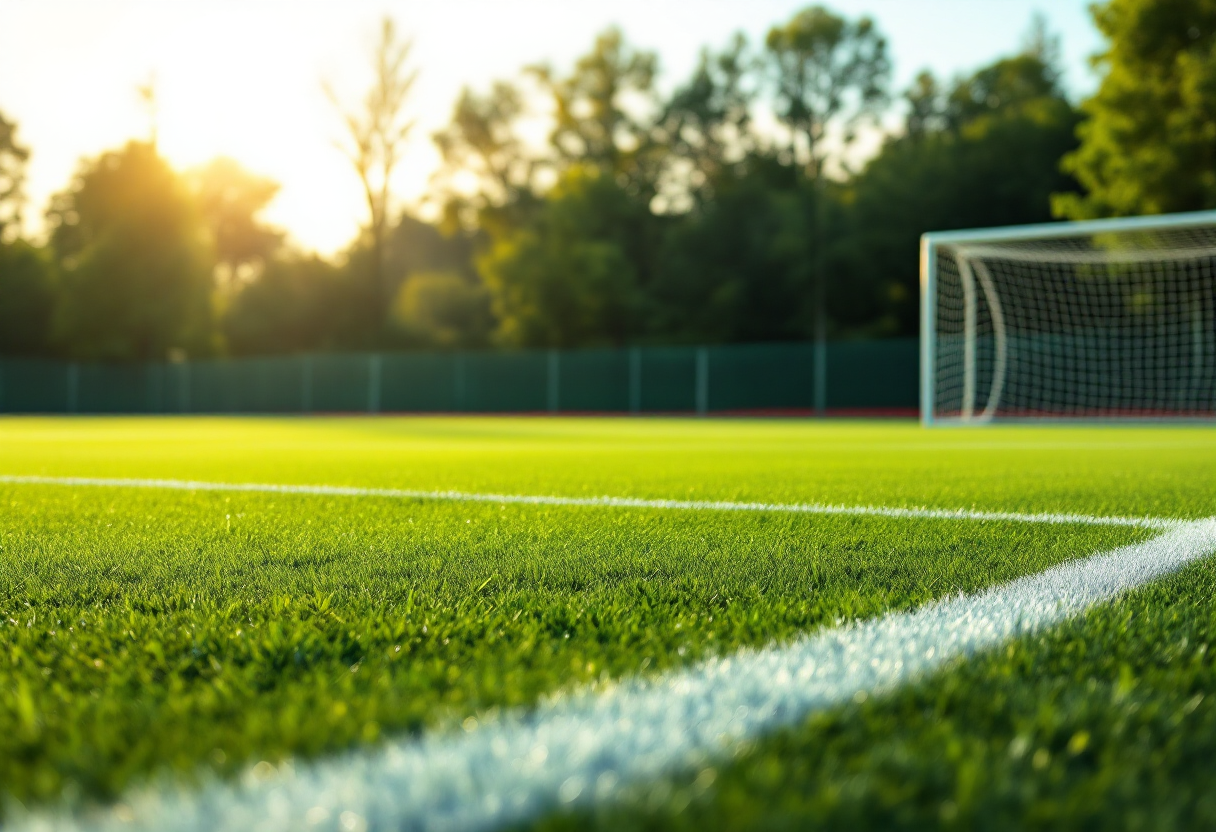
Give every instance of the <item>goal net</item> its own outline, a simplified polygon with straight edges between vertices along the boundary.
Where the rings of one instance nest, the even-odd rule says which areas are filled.
[[[929,423],[979,423],[1010,419],[1216,419],[1216,213],[1210,212],[929,234],[922,238],[922,421]]]

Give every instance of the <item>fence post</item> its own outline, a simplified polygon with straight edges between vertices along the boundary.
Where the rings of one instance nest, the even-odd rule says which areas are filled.
[[[454,354],[454,388],[455,408],[457,412],[462,412],[465,408],[465,375],[464,358],[463,354],[458,352]]]
[[[142,389],[144,405],[147,413],[160,415],[168,411],[164,403],[165,397],[165,381],[167,376],[163,369],[166,365],[158,363],[156,364],[143,364],[140,368],[140,385]]]
[[[77,363],[71,362],[67,369],[67,411],[70,413],[77,413],[79,402],[78,398],[79,394],[79,369]]]
[[[380,412],[381,386],[381,355],[373,353],[369,357],[369,366],[368,371],[369,375],[368,390],[368,412],[374,414]]]
[[[560,381],[560,355],[557,349],[551,349],[548,354],[547,371],[547,408],[550,413],[557,413],[559,409]]]
[[[827,385],[826,370],[826,358],[827,346],[826,341],[818,337],[814,344],[813,357],[813,406],[815,415],[821,417],[825,415],[826,409],[826,389]]]
[[[639,347],[631,347],[629,351],[629,410],[633,415],[641,412],[641,352]]]
[[[304,355],[301,359],[302,363],[301,368],[301,412],[308,413],[312,412],[313,385],[312,370],[312,357],[309,355]]]
[[[178,378],[178,402],[179,412],[183,413],[189,413],[191,408],[190,395],[190,365],[188,361],[184,361],[177,365],[179,367]]]
[[[695,370],[695,408],[698,416],[705,416],[708,411],[709,373],[709,359],[707,346],[697,347]]]

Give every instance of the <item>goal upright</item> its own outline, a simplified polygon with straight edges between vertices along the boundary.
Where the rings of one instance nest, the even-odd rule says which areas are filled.
[[[929,233],[921,238],[921,415],[923,424],[978,424],[1010,420],[1216,420],[1216,210],[1181,214]]]

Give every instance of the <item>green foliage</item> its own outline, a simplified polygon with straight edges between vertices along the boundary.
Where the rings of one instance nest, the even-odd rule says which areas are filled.
[[[1056,45],[1039,24],[1022,53],[993,63],[945,88],[925,75],[908,94],[910,111],[903,135],[889,140],[864,170],[839,183],[822,175],[825,130],[850,132],[884,106],[889,65],[885,41],[868,18],[850,22],[820,8],[809,8],[769,33],[767,66],[781,116],[799,142],[791,151],[768,151],[753,133],[750,113],[758,87],[753,60],[741,36],[720,53],[705,52],[693,76],[656,115],[647,137],[628,140],[640,152],[648,143],[666,150],[653,190],[641,186],[603,141],[571,140],[579,131],[570,126],[553,137],[556,158],[569,160],[588,148],[595,169],[614,171],[622,194],[569,207],[570,195],[560,186],[527,199],[500,182],[481,199],[481,218],[490,233],[490,251],[479,261],[507,342],[534,345],[617,343],[639,339],[704,342],[804,339],[815,333],[817,273],[824,274],[823,302],[834,337],[912,334],[917,328],[918,237],[927,230],[1034,222],[1050,219],[1050,195],[1073,187],[1072,180],[1057,170],[1060,157],[1074,147],[1077,115],[1060,89]],[[518,98],[500,89],[477,110],[484,118],[455,124],[445,140],[476,134],[499,170],[531,171],[516,183],[535,182],[533,170],[518,162],[523,143],[509,139],[521,112]],[[626,48],[609,32],[562,89],[614,91],[624,87]],[[578,112],[625,119],[602,99],[586,99]],[[571,92],[556,102],[559,113],[577,109]],[[814,188],[798,180],[805,165]],[[596,318],[631,322],[605,325]]]
[[[826,306],[835,336],[910,334],[916,332],[919,235],[930,230],[1025,223],[1050,220],[1050,196],[1073,185],[1057,168],[1057,160],[1075,145],[1076,114],[1059,87],[1051,45],[1036,41],[1021,55],[1003,59],[943,88],[931,75],[922,75],[907,94],[909,110],[903,134],[885,143],[879,154],[846,183],[833,183],[818,193],[798,182],[793,168],[759,154],[726,166],[703,187],[704,200],[668,227],[655,286],[659,316],[654,331],[685,340],[730,341],[809,338],[812,334],[812,264],[820,257],[827,276]],[[816,249],[811,212],[814,198],[820,199],[821,246]]]
[[[22,241],[9,243],[0,242],[0,355],[39,355],[49,351],[51,344],[51,328],[55,297],[55,286],[51,264],[47,252]]]
[[[183,183],[151,145],[132,141],[123,148],[84,162],[69,189],[56,196],[48,216],[51,224],[51,246],[60,274],[61,300],[57,315],[57,336],[64,350],[74,356],[93,359],[164,359],[172,349],[184,350],[195,355],[212,350],[211,254],[195,204]]]
[[[375,253],[365,238],[347,253],[347,261],[341,267],[321,258],[282,250],[264,261],[257,273],[235,286],[223,313],[222,330],[229,350],[236,355],[278,354],[333,349],[470,345],[484,345],[492,327],[485,292],[472,268],[472,241],[464,234],[445,235],[436,227],[403,213],[395,226],[387,231],[382,253],[387,282],[396,294],[388,315],[388,325],[384,329],[368,324],[367,309],[374,304],[366,277]],[[410,312],[402,319],[402,298],[417,275],[453,274],[468,290],[458,297],[450,291],[443,298],[427,289],[416,318]]]
[[[569,167],[590,168],[618,181],[632,193],[648,195],[653,192],[659,149],[652,141],[650,125],[656,103],[654,82],[657,71],[657,55],[630,48],[619,29],[611,28],[598,35],[590,52],[576,61],[573,71],[568,77],[560,78],[547,66],[533,67],[531,72],[552,99],[554,123],[549,139],[560,170]]]
[[[182,178],[159,156],[154,145],[135,142],[82,163],[70,187],[54,197],[48,214],[50,240],[45,254],[22,243],[4,244],[19,226],[23,164],[29,152],[15,144],[15,125],[0,119],[0,354],[42,355],[58,353],[91,360],[161,360],[171,353],[207,354],[222,348],[215,323],[231,293],[256,275],[281,245],[282,234],[265,226],[257,216],[279,189],[274,182],[248,173],[232,160],[220,158]],[[213,299],[214,283],[222,291]]]
[[[403,212],[386,239],[386,269],[392,277],[394,286],[413,274],[423,272],[451,271],[472,280],[477,278],[473,265],[474,241],[470,236],[457,231],[451,234],[445,233],[434,225]],[[351,254],[352,258],[360,257],[363,253],[356,251]]]
[[[1066,100],[1064,92],[1060,85],[1060,70],[1052,49],[1036,45],[1037,51],[1027,51],[1015,56],[999,60],[956,83],[950,93],[943,108],[946,126],[956,132],[962,132],[975,123],[983,123],[1023,112],[1045,101],[1061,102]]]
[[[280,186],[272,180],[251,174],[232,159],[218,157],[189,175],[188,180],[197,203],[199,211],[209,230],[217,266],[216,280],[222,290],[231,291],[237,284],[249,280],[275,254],[283,240],[283,233],[265,226],[257,216],[277,194]]]
[[[735,342],[804,339],[810,335],[809,283],[811,279],[810,263],[814,245],[808,234],[810,202],[805,185],[796,178],[792,170],[771,158],[753,156],[712,180],[713,200],[706,200],[670,226],[663,240],[664,246],[654,290],[658,319],[654,324],[655,331],[689,342]]]
[[[904,135],[890,140],[850,183],[847,225],[839,254],[845,263],[838,273],[850,275],[851,293],[831,304],[834,319],[879,333],[916,333],[919,235],[930,230],[1009,225],[1049,221],[1051,194],[1071,190],[1076,184],[1057,168],[1057,160],[1076,146],[1074,134],[1079,117],[1058,85],[1058,70],[1051,62],[1050,52],[1038,51],[1000,60],[944,90],[931,76],[922,75],[907,94],[910,105]],[[834,295],[847,285],[840,279],[829,288]]]
[[[465,346],[485,346],[494,324],[488,293],[483,285],[453,272],[418,272],[410,275],[402,284],[391,311],[392,320],[406,343],[446,347]]]
[[[343,280],[335,286],[342,294],[332,300],[350,311],[347,315],[333,315],[333,343],[358,348],[451,346],[449,325],[455,325],[455,319],[442,324],[438,318],[425,323],[420,319],[403,327],[400,304],[409,284],[416,275],[442,273],[455,275],[464,280],[470,290],[463,302],[464,311],[456,314],[463,322],[457,327],[463,333],[456,341],[466,345],[484,345],[493,320],[483,321],[486,311],[485,289],[474,268],[474,237],[457,226],[444,230],[403,211],[394,226],[386,230],[381,252],[385,285],[391,292],[384,327],[368,322],[366,309],[376,304],[361,277],[370,271],[375,254],[369,240],[363,237],[348,253],[341,269]]]
[[[270,260],[256,279],[240,287],[230,301],[223,319],[223,331],[229,350],[235,355],[260,355],[302,352],[340,345],[343,326],[352,326],[358,312],[350,308],[350,291],[344,276],[336,266],[316,256],[286,255]]]
[[[1112,45],[1099,61],[1109,71],[1076,140],[1079,116],[1061,89],[1057,44],[1038,20],[1023,50],[946,84],[923,73],[906,93],[906,122],[859,171],[848,166],[834,137],[847,144],[888,105],[890,66],[887,42],[871,18],[843,18],[820,6],[807,7],[770,30],[760,51],[738,34],[719,50],[704,50],[692,75],[665,97],[656,85],[658,59],[609,28],[565,72],[549,66],[528,67],[520,79],[496,81],[484,93],[463,89],[447,126],[433,136],[443,160],[428,206],[442,215],[435,223],[392,211],[388,181],[412,122],[405,116],[414,81],[409,42],[386,19],[381,28],[369,98],[346,115],[350,155],[367,195],[371,221],[332,268],[280,248],[283,236],[258,218],[278,186],[221,158],[188,176],[189,195],[151,147],[135,143],[88,162],[51,210],[57,350],[83,359],[159,358],[182,349],[193,354],[353,350],[486,344],[571,347],[633,343],[753,341],[910,335],[917,331],[917,238],[928,230],[1027,223],[1050,219],[1050,201],[1071,216],[1159,211],[1204,205],[1212,174],[1207,9],[1199,0],[1113,0],[1096,14]],[[0,188],[16,206],[25,151],[15,143],[13,125],[0,118]],[[760,129],[752,118],[759,109],[776,113],[785,130]],[[14,319],[42,321],[41,294],[28,312],[9,310]],[[535,142],[536,119],[551,119],[546,142]]]
[[[830,127],[840,127],[846,143],[852,140],[854,127],[864,118],[876,116],[887,100],[890,65],[886,42],[871,18],[865,16],[850,22],[819,5],[801,10],[786,23],[772,28],[766,38],[776,88],[778,113],[795,138],[800,135],[804,139],[810,177],[820,176],[825,153],[822,144]]]
[[[406,213],[390,218],[387,175],[397,162],[397,146],[412,125],[404,115],[413,82],[408,42],[386,21],[376,50],[376,79],[365,105],[347,114],[352,159],[367,191],[372,222],[333,266],[279,248],[282,236],[258,218],[277,186],[221,158],[189,175],[189,201],[170,171],[133,144],[88,163],[51,212],[57,280],[54,316],[61,352],[84,358],[162,357],[169,350],[244,354],[484,345],[572,347],[634,343],[799,340],[825,333],[837,338],[914,334],[916,330],[917,237],[926,230],[1047,220],[1048,197],[1075,184],[1057,169],[1060,156],[1074,148],[1077,116],[1059,89],[1055,44],[1039,24],[1025,50],[944,87],[927,74],[909,91],[907,124],[860,173],[831,165],[824,135],[851,136],[885,106],[890,69],[886,41],[870,18],[850,20],[810,6],[770,31],[760,55],[738,34],[720,50],[704,50],[692,76],[665,98],[656,89],[657,56],[629,44],[617,29],[605,30],[568,71],[532,66],[519,81],[497,81],[485,93],[462,90],[448,126],[433,136],[444,160],[432,194],[442,216],[434,225]],[[789,130],[790,145],[779,147],[752,121],[756,108],[768,104]],[[527,131],[537,117],[552,117],[547,143],[538,147]],[[204,300],[203,268],[213,275],[212,298]],[[85,181],[110,197],[82,194]],[[131,179],[119,187],[109,168]]]
[[[1097,93],[1082,105],[1087,118],[1078,131],[1082,146],[1064,159],[1065,168],[1083,185],[1086,195],[1061,194],[1054,205],[1058,215],[1071,218],[1152,214],[1216,207],[1216,51],[1216,4],[1208,0],[1111,0],[1094,8],[1094,21],[1110,44],[1094,61],[1104,75]]]
[[[444,205],[446,224],[452,229],[483,227],[493,233],[502,229],[503,222],[519,204],[529,202],[536,187],[535,177],[541,162],[528,152],[516,131],[518,121],[525,113],[523,93],[512,83],[497,80],[484,96],[466,87],[459,94],[448,126],[433,136],[443,161],[437,176],[438,197]],[[471,178],[474,182],[472,189],[461,186]]]
[[[703,49],[692,77],[672,93],[656,123],[656,139],[666,151],[667,161],[660,180],[658,207],[669,212],[688,209],[697,201],[713,199],[715,181],[729,174],[730,165],[754,153],[759,145],[752,129],[752,109],[757,93],[750,74],[755,61],[741,32],[720,52]]]
[[[0,686],[0,783],[23,803],[104,795],[168,768],[190,777],[202,767],[230,773],[262,759],[316,755],[455,720],[494,706],[525,706],[562,687],[683,665],[707,655],[789,639],[842,618],[869,617],[961,591],[967,592],[1146,535],[1122,528],[480,504],[383,499],[5,485],[0,494],[0,645],[8,672]],[[8,420],[0,429],[0,471],[368,484],[480,491],[958,505],[1199,514],[1213,511],[1211,490],[1192,487],[1211,478],[1216,444],[1190,431],[1105,430],[1078,448],[1074,429],[928,435],[911,425],[663,420],[415,419],[363,420],[97,419],[86,425],[49,420]],[[911,714],[857,733],[847,759],[864,763],[869,742],[900,742],[940,719],[919,722]],[[974,707],[998,707],[994,681]],[[961,718],[954,724],[981,732],[987,723]],[[1110,653],[1114,634],[1093,644]]]
[[[489,251],[479,260],[479,267],[494,298],[494,311],[500,323],[500,337],[506,344],[561,347],[595,344],[623,345],[644,332],[646,269],[655,220],[646,206],[610,176],[593,168],[570,168],[552,190],[529,223],[495,241]]]

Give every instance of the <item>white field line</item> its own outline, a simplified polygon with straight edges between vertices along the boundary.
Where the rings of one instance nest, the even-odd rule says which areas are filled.
[[[1028,523],[1123,526],[1162,530],[1173,528],[1183,521],[1168,518],[1111,516],[1064,513],[1033,513],[911,507],[855,506],[814,503],[778,503],[655,499],[608,496],[578,497],[547,495],[528,495],[314,485],[212,482],[171,479],[145,479],[0,475],[0,484],[16,484],[163,489],[200,491],[248,492],[335,496],[399,498],[434,501],[705,511],[776,512],[821,515],[871,516],[894,518],[1023,522]]]
[[[1215,518],[1179,525],[1152,540],[1081,559],[977,593],[811,635],[787,646],[745,651],[648,680],[633,679],[601,692],[582,690],[544,702],[536,708],[466,724],[466,731],[438,732],[375,749],[257,775],[255,768],[237,783],[210,782],[193,791],[174,786],[132,792],[122,803],[85,819],[42,813],[13,819],[12,830],[70,832],[86,829],[197,832],[220,830],[487,830],[532,819],[556,808],[609,799],[622,787],[722,759],[736,742],[799,723],[808,713],[890,691],[956,660],[1057,623],[1216,551]]]

